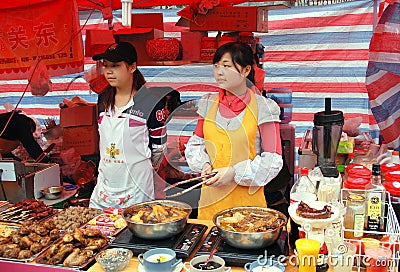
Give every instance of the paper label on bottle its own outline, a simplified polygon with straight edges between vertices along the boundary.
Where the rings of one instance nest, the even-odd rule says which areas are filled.
[[[367,225],[369,230],[378,230],[379,228],[379,222],[382,215],[382,197],[381,192],[369,192],[368,196],[367,211],[368,221],[368,225]]]
[[[367,211],[368,217],[375,219],[379,219],[381,217],[382,213],[382,209],[381,192],[370,192],[368,195],[368,206]]]
[[[361,237],[363,236],[364,222],[364,214],[354,214],[354,227],[353,225],[354,233],[354,237]]]

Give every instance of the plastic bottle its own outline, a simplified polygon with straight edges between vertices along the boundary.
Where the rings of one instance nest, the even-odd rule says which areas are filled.
[[[300,169],[300,176],[298,180],[292,187],[290,193],[290,203],[294,203],[302,201],[313,201],[317,200],[317,190],[313,183],[308,176],[308,168],[304,167]]]
[[[367,203],[367,220],[366,229],[370,231],[383,231],[384,229],[385,202],[386,198],[386,190],[382,183],[380,171],[380,164],[374,163],[372,166],[372,175],[369,183],[366,187],[367,197],[366,201]]]
[[[308,168],[300,168],[300,176],[296,183],[292,187],[290,193],[290,203],[293,204],[297,202],[304,201],[313,201],[317,200],[317,189],[309,178],[308,175]],[[300,238],[299,227],[301,227],[290,218],[290,229],[289,242],[294,249],[295,246],[295,241]]]
[[[395,150],[393,151],[392,152],[391,159],[391,163],[398,164],[400,164],[399,151]]]
[[[349,153],[347,158],[345,162],[345,166],[352,164],[353,164],[355,163],[354,156],[355,158],[354,153]]]

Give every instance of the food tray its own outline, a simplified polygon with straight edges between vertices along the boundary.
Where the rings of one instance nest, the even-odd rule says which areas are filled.
[[[103,234],[110,237],[114,237],[120,233],[120,232],[126,228],[127,224],[126,222],[120,214],[113,214],[105,213],[97,216],[79,228],[83,230],[86,229],[96,229],[100,230]]]
[[[27,262],[31,262],[44,251],[56,241],[57,240],[55,240],[51,242],[46,246],[45,246],[38,252],[34,254],[32,254],[32,256],[28,258],[20,258],[22,259],[16,258],[11,258],[0,256],[0,260],[10,261],[17,262],[21,262],[25,263]],[[21,226],[2,224],[0,224],[2,230],[8,229],[12,229],[16,230],[22,227]],[[28,236],[29,234],[24,235],[24,236]],[[44,236],[41,236],[43,237],[39,239],[43,239]],[[50,234],[46,235],[47,236]],[[14,244],[16,243],[11,243]]]
[[[72,231],[76,228],[78,228],[86,224],[90,220],[102,213],[102,210],[98,209],[85,207],[81,207],[77,206],[77,207],[72,206],[65,209],[61,210],[56,214],[50,218],[47,218],[53,220],[58,228],[63,231]]]
[[[390,240],[386,242],[388,246],[392,249],[392,256],[390,262],[391,267],[388,269],[398,269],[400,262],[400,251],[398,250],[400,247],[400,226],[396,215],[392,205],[391,196],[389,192],[385,192],[385,210],[386,212],[384,217],[386,224],[385,231],[370,231],[364,230],[364,237],[378,237],[389,236]],[[365,264],[363,261],[368,257],[359,251],[355,254],[356,260],[353,267],[353,272],[355,267],[358,271],[365,270]],[[342,203],[345,204],[345,196],[351,193],[355,193],[365,195],[368,193],[364,190],[360,190],[348,189],[343,188],[341,191],[341,195]],[[353,243],[358,244],[357,249],[361,247],[361,241],[357,239],[352,239],[344,238],[344,241]],[[343,223],[342,226],[342,238],[345,232],[354,232],[354,229],[346,229]]]
[[[34,260],[36,263],[45,265],[49,265],[59,267],[74,269],[86,269],[90,263],[91,264],[95,259],[95,256],[101,251],[108,247],[110,243],[111,240],[109,238],[105,238],[107,242],[102,246],[95,250],[93,250],[93,255],[88,258],[87,260],[82,263],[78,265],[68,266],[63,266],[63,264],[64,260],[72,253],[67,253],[62,260],[62,262],[58,264],[51,264],[47,262],[46,261],[46,255],[50,253],[47,252],[51,249],[51,246],[39,253]],[[56,249],[61,249],[64,243],[63,241],[63,237],[61,237],[53,243],[53,246],[57,246]],[[70,243],[74,245],[74,250],[78,248],[82,250],[83,246],[78,244],[80,243],[75,240],[71,242]],[[65,235],[74,235],[71,233],[65,233]],[[76,260],[76,258],[73,259]],[[87,238],[89,237],[84,237]]]
[[[0,224],[0,236],[7,237],[14,231],[19,229],[20,226],[16,225],[2,224]]]
[[[0,222],[10,223],[21,224],[26,220],[42,221],[52,216],[57,213],[57,210],[51,207],[46,205],[43,201],[39,201],[34,199],[28,199],[18,203],[6,205],[0,208]],[[37,203],[45,207],[41,212],[35,213],[33,209],[22,208],[22,206],[18,204],[23,202],[30,203]],[[35,214],[35,216],[31,215]]]

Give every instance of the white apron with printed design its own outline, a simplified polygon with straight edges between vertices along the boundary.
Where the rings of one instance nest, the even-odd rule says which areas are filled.
[[[135,116],[127,114],[123,118],[104,116],[99,126],[100,141],[99,145],[100,149],[100,158],[98,179],[90,200],[90,207],[101,208],[109,207],[124,208],[137,203],[154,199],[154,191],[153,170],[150,159],[151,155],[151,151],[148,147],[148,131],[145,121],[141,120]]]

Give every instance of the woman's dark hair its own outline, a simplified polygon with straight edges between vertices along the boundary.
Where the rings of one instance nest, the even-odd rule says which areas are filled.
[[[232,62],[233,62],[237,71],[239,72],[237,65],[244,67],[250,64],[251,68],[250,72],[247,77],[254,85],[255,81],[255,71],[253,66],[254,64],[254,56],[251,48],[248,44],[239,42],[231,42],[224,44],[218,48],[214,56],[213,60],[213,64],[214,64],[221,60],[222,56],[226,53],[230,54],[232,58]]]
[[[104,90],[101,95],[102,99],[97,102],[101,102],[101,105],[98,106],[104,110],[110,108],[114,108],[115,102],[115,100],[116,88],[109,85],[104,89]],[[133,78],[132,91],[135,90],[139,91],[142,86],[146,83],[145,79],[143,75],[139,70],[140,69],[136,69],[133,73]],[[130,65],[132,64],[127,63]]]
[[[28,117],[30,119],[28,120],[31,133],[34,133],[36,130],[36,124],[34,120],[32,118]]]

